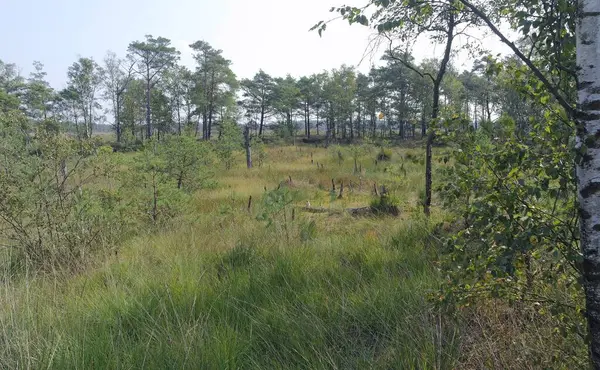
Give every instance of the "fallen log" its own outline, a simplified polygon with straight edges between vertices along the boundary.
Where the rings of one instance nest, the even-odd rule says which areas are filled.
[[[355,216],[365,216],[375,214],[377,214],[373,208],[369,206],[370,207],[351,208],[346,210],[350,215]]]
[[[323,208],[305,207],[301,207],[300,210],[304,212],[310,213],[321,214],[327,213],[328,214],[340,214],[344,211],[342,210],[331,209]]]
[[[367,207],[349,208],[341,210],[341,209],[318,208],[305,206],[307,207],[300,207],[299,209],[304,212],[316,214],[322,214],[337,215],[341,214],[345,212],[350,214],[352,216],[356,216],[383,215],[389,215],[398,216],[400,212],[398,207],[387,207],[383,209],[373,207],[369,206]]]

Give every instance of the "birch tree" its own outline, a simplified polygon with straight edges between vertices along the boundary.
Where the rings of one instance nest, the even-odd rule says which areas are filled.
[[[71,66],[68,71],[69,80],[68,85],[70,90],[75,93],[76,100],[84,122],[84,138],[91,138],[93,131],[93,127],[95,123],[95,110],[101,107],[98,102],[98,93],[103,79],[104,71],[92,58],[81,58]]]
[[[108,52],[104,60],[104,69],[105,73],[104,84],[105,91],[104,98],[110,101],[112,105],[112,109],[114,120],[113,126],[116,134],[116,138],[119,143],[122,141],[122,129],[121,114],[123,107],[124,94],[129,84],[133,78],[133,69],[135,65],[132,63],[127,63],[123,60],[118,58],[114,52]]]
[[[581,246],[584,260],[583,264],[584,284],[586,295],[587,316],[591,339],[590,344],[590,354],[592,363],[595,369],[600,369],[600,93],[600,48],[600,3],[596,0],[582,0],[580,17],[577,27],[577,60],[579,85],[578,90],[578,104],[580,111],[577,115],[578,132],[577,141],[577,146],[580,156],[577,166],[577,176],[581,237]]]

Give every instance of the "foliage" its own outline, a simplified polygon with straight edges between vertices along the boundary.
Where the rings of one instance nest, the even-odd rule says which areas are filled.
[[[317,235],[317,225],[315,221],[313,220],[309,220],[311,221],[306,221],[301,224],[300,231],[300,240],[303,242],[307,242],[316,239]]]
[[[258,136],[263,136],[263,129],[267,119],[273,111],[276,97],[275,84],[272,77],[262,70],[261,70],[251,79],[245,79],[240,82],[245,100],[243,102],[246,114],[251,120],[257,117],[259,127]]]
[[[118,202],[118,197],[111,191],[86,187],[89,182],[109,178],[111,172],[104,162],[105,155],[95,156],[90,142],[78,142],[53,131],[46,131],[41,126],[32,136],[25,119],[19,112],[0,113],[0,130],[2,134],[2,159],[0,179],[0,239],[7,243],[7,247],[14,249],[19,259],[35,269],[51,269],[63,266],[75,267],[90,254],[118,240],[127,232],[121,225],[125,218],[124,209]]]
[[[144,223],[160,224],[165,225],[172,218],[180,214],[189,198],[178,185],[179,177],[184,170],[182,181],[192,174],[188,162],[184,162],[182,158],[178,158],[180,162],[175,166],[175,173],[168,165],[173,163],[174,157],[169,163],[161,152],[162,146],[155,140],[148,141],[143,149],[136,157],[134,162],[130,163],[133,171],[121,174],[122,189],[129,200],[129,204],[136,217]]]
[[[512,303],[519,303],[531,308],[540,316],[549,315],[556,326],[557,335],[564,335],[574,351],[562,353],[563,361],[580,365],[581,353],[576,349],[585,331],[580,313],[584,311],[582,291],[578,278],[581,264],[581,254],[579,250],[576,204],[573,196],[575,189],[574,174],[567,164],[573,161],[573,152],[567,150],[571,129],[548,113],[542,121],[532,121],[527,135],[522,136],[511,119],[505,116],[493,125],[484,126],[481,130],[457,131],[451,141],[458,144],[453,152],[451,166],[443,169],[444,181],[440,193],[446,205],[462,218],[460,231],[448,240],[445,264],[450,281],[443,293],[444,299],[454,301],[461,305],[470,305],[487,298],[501,298]]]
[[[362,75],[350,65],[308,76],[274,78],[262,70],[239,84],[224,53],[201,40],[192,44],[196,71],[177,65],[179,53],[166,38],[149,36],[129,45],[127,63],[110,53],[102,69],[92,58],[80,58],[69,68],[67,88],[57,93],[50,87],[42,64],[36,61],[29,79],[20,78],[17,66],[0,61],[0,243],[12,252],[13,261],[46,271],[66,266],[80,268],[89,255],[120,247],[131,236],[162,230],[188,218],[204,221],[211,251],[232,224],[235,228],[223,254],[201,254],[195,265],[208,266],[208,281],[200,284],[197,273],[180,286],[181,266],[157,266],[156,271],[176,270],[160,288],[137,286],[136,307],[122,300],[120,310],[93,301],[92,308],[103,307],[111,328],[81,318],[71,327],[79,336],[57,330],[54,320],[47,328],[28,322],[43,335],[40,342],[27,336],[16,351],[8,338],[0,352],[0,367],[70,365],[77,367],[114,365],[151,357],[157,366],[238,367],[430,368],[459,367],[441,342],[446,318],[454,319],[468,331],[475,320],[491,323],[500,309],[514,317],[512,343],[537,336],[553,344],[543,350],[529,343],[513,366],[584,368],[584,315],[593,319],[598,299],[590,295],[586,312],[581,278],[596,294],[596,247],[585,240],[596,227],[579,232],[575,163],[589,161],[596,138],[583,126],[594,104],[575,104],[578,89],[594,83],[576,77],[594,64],[576,65],[575,30],[589,14],[580,14],[577,1],[448,0],[415,2],[367,0],[365,7],[332,7],[346,21],[372,27],[388,46],[379,66]],[[239,209],[254,212],[246,197],[259,194],[257,189],[243,189],[243,205],[233,188],[237,179],[249,188],[258,180],[270,181],[282,173],[254,179],[261,170],[247,172],[227,185],[227,200],[218,192],[204,192],[213,184],[211,167],[218,158],[233,178],[242,135],[236,123],[243,115],[248,127],[264,137],[272,121],[276,136],[296,138],[300,115],[304,118],[306,142],[311,143],[311,126],[322,127],[335,170],[325,175],[322,152],[316,170],[292,183],[301,166],[280,166],[291,154],[280,150],[272,167],[284,167],[290,179],[271,192],[265,187],[257,219],[268,225],[258,238],[254,219]],[[310,207],[310,201],[326,202],[331,177],[351,188],[344,198],[332,189],[328,206],[369,202],[370,185],[363,186],[363,173],[371,183],[391,182],[395,194],[408,193],[406,204],[419,197],[428,212],[431,201],[431,162],[435,135],[441,178],[438,191],[444,210],[434,209],[452,221],[441,224],[436,235],[429,235],[430,224],[419,224],[420,235],[407,227],[399,238],[377,239],[384,226],[345,220],[331,229],[338,217],[323,220],[296,215],[294,202],[306,201],[308,211],[330,210]],[[451,61],[460,34],[466,38],[465,47],[477,52],[467,28],[483,21],[517,56],[500,58],[481,52],[470,70],[458,70]],[[334,144],[368,138],[407,139],[420,120],[422,136],[429,132],[426,155],[408,153],[397,157],[386,140],[374,160],[390,163],[362,172],[357,165],[371,146]],[[401,289],[394,277],[400,274],[409,281],[425,270],[427,284],[415,284],[411,294],[438,291],[438,273],[425,261],[432,259],[444,276],[443,288],[430,297],[442,305],[434,316],[431,302],[402,300],[413,295],[372,297],[364,292]],[[104,119],[100,97],[111,101],[117,151],[135,151],[123,156],[90,137]],[[435,44],[447,44],[443,59],[414,60],[410,47],[426,37]],[[487,340],[504,331],[489,326],[476,333],[460,333],[465,359],[478,339]],[[104,287],[125,296],[136,283],[133,276],[121,282],[126,291],[99,277],[95,293],[106,301]],[[401,200],[385,192],[370,203],[373,210],[396,213]],[[398,239],[420,252],[414,265],[405,267],[406,249],[401,256],[389,252],[402,249]],[[505,21],[524,39],[511,43],[492,24]],[[407,339],[393,319],[420,318]],[[213,356],[190,359],[189,343],[206,345]],[[194,225],[180,234],[192,236],[183,258],[200,255],[195,245]],[[410,172],[426,163],[426,191]],[[27,318],[34,310],[26,297],[25,312],[12,311],[4,317]],[[254,149],[260,168],[268,151],[261,139]],[[191,290],[209,296],[210,306],[200,299],[188,304]],[[145,265],[160,265],[166,256],[150,253]],[[182,357],[167,350],[181,338]],[[119,276],[128,274],[122,266],[109,263]],[[12,326],[0,318],[4,333],[13,333]],[[345,233],[353,236],[337,247],[336,240]],[[571,119],[579,120],[578,145]],[[271,353],[266,363],[251,353]],[[397,348],[426,354],[417,359]],[[350,175],[346,155],[354,160],[354,173]],[[504,367],[484,361],[473,367]],[[134,349],[124,354],[118,344],[128,344]],[[321,34],[328,22],[321,22],[314,27]],[[211,141],[214,126],[219,128],[219,138]],[[15,335],[27,335],[31,328],[20,328]],[[87,335],[88,323],[100,337]],[[304,247],[290,252],[283,249],[287,245]],[[83,357],[71,356],[80,344]],[[334,247],[322,253],[311,246]],[[436,250],[438,236],[447,242]],[[411,335],[420,329],[425,341]],[[243,101],[235,103],[241,85]],[[499,344],[489,356],[505,350]],[[191,202],[203,211],[192,213]],[[357,242],[373,248],[353,248]],[[228,294],[211,297],[223,288]],[[305,327],[289,325],[297,319]],[[579,244],[587,251],[585,262]],[[342,303],[331,305],[330,296]],[[168,336],[168,346],[158,338]],[[259,250],[259,242],[271,249]]]
[[[276,134],[279,139],[286,139],[293,138],[294,136],[295,129],[294,124],[289,121],[283,120],[279,120],[275,125],[274,130]]]
[[[288,213],[290,207],[297,197],[297,193],[291,190],[286,186],[281,186],[278,189],[266,192],[262,198],[262,208],[261,212],[257,217],[258,220],[266,222],[268,228],[284,229],[289,240],[289,226],[288,222],[291,221],[291,217]]]
[[[260,168],[261,167],[262,167],[267,157],[266,145],[265,144],[261,137],[253,137],[252,140],[253,155],[254,155],[256,159],[255,160]]]
[[[161,37],[156,38],[151,35],[145,35],[145,41],[135,41],[129,44],[128,49],[130,59],[135,60],[137,66],[136,73],[142,77],[145,85],[145,92],[146,136],[150,138],[153,134],[151,108],[151,93],[153,85],[161,78],[161,72],[174,65],[179,58],[180,52],[170,45],[171,41],[167,38]]]
[[[193,137],[182,135],[184,136],[170,136],[160,142],[159,149],[159,154],[163,159],[165,163],[165,168],[169,175],[177,183],[177,188],[189,191],[197,190],[209,184],[214,175],[211,167],[216,161],[216,156],[210,143],[203,141],[198,141]]]
[[[83,132],[79,132],[79,127],[77,132],[85,138],[91,138],[95,121],[96,121],[95,110],[101,106],[97,103],[98,95],[98,91],[104,77],[104,71],[93,59],[87,58],[81,58],[70,67],[69,66],[68,75],[69,79],[67,91],[70,93],[64,97],[66,97],[73,100],[73,104],[80,113],[83,119]],[[76,118],[74,124],[78,127],[77,119]]]
[[[335,146],[330,146],[328,149],[331,160],[337,162],[338,166],[341,166],[345,160],[344,153],[345,152],[342,146],[338,145],[333,145]]]
[[[212,130],[213,122],[218,111],[225,111],[228,116],[223,118],[231,119],[231,111],[235,109],[234,102],[235,92],[238,86],[235,75],[230,67],[231,61],[223,57],[221,50],[215,49],[205,41],[197,41],[189,46],[194,52],[193,56],[197,64],[197,70],[193,80],[195,80],[193,101],[197,107],[203,124],[202,138],[209,139],[212,137]]]
[[[399,199],[387,193],[385,193],[380,196],[373,199],[370,204],[370,207],[378,213],[383,214],[390,214],[397,215],[399,212],[398,208],[400,204]]]
[[[243,142],[243,138],[241,130],[234,122],[228,120],[221,123],[220,134],[216,144],[216,152],[218,157],[228,170],[231,169],[236,153],[242,148]]]
[[[377,160],[380,161],[388,161],[392,159],[393,153],[391,149],[387,148],[381,148],[377,156]]]
[[[366,155],[370,153],[371,149],[371,145],[366,145],[352,145],[348,147],[347,151],[349,152],[350,156],[353,160],[354,164],[354,172],[357,173],[359,172],[359,163],[362,168],[361,161]]]

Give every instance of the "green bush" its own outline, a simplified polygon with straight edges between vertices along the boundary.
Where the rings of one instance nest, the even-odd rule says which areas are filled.
[[[92,141],[78,141],[42,126],[31,135],[25,117],[17,113],[0,114],[0,132],[4,133],[0,151],[4,156],[0,178],[0,239],[15,251],[13,256],[34,269],[53,269],[61,267],[77,267],[86,257],[102,248],[116,243],[126,231],[128,211],[123,205],[121,197],[111,189],[101,189],[87,185],[92,182],[105,182],[111,184],[114,167],[111,163],[112,150],[108,147],[95,148]]]
[[[377,213],[386,214],[399,215],[399,206],[400,202],[398,198],[395,197],[388,194],[384,194],[379,197],[372,200],[370,204],[371,208]]]
[[[377,156],[377,160],[380,161],[390,161],[392,158],[393,153],[391,149],[387,148],[381,148],[381,149]]]

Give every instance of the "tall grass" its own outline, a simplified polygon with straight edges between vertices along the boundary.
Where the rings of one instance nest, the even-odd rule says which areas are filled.
[[[416,164],[393,191],[404,200],[402,218],[357,219],[348,216],[298,215],[290,222],[291,238],[255,218],[259,206],[256,202],[249,213],[246,209],[248,195],[259,199],[265,187],[271,189],[291,175],[301,202],[320,201],[333,208],[356,204],[368,205],[370,186],[352,189],[343,200],[332,200],[318,184],[343,176],[354,181],[393,181],[391,172],[370,163],[362,174],[352,174],[352,164],[327,161],[325,150],[288,148],[283,152],[269,153],[273,156],[264,167],[250,171],[240,168],[219,174],[220,187],[197,193],[190,214],[181,215],[171,227],[156,234],[143,235],[126,243],[116,255],[98,257],[97,266],[77,275],[5,277],[0,288],[0,368],[46,368],[65,369],[120,368],[265,369],[417,369],[454,367],[456,345],[452,327],[439,328],[439,316],[425,296],[440,286],[432,249],[427,246],[431,223],[405,212],[414,206],[420,176]],[[310,151],[327,169],[322,173],[307,159]],[[303,226],[312,221],[315,226],[310,238],[302,237]]]
[[[432,368],[436,365],[435,317],[424,295],[436,287],[438,282],[424,246],[423,224],[410,222],[385,231],[394,238],[382,238],[368,235],[362,240],[349,236],[322,236],[305,245],[299,241],[285,247],[279,246],[282,241],[265,230],[238,241],[236,246],[226,251],[204,251],[192,238],[160,237],[154,244],[148,239],[138,240],[123,260],[110,262],[98,271],[54,284],[50,281],[28,282],[20,294],[5,286],[2,293],[12,304],[3,307],[1,321],[3,345],[0,350],[0,367],[69,368],[145,368],[341,368]]]

